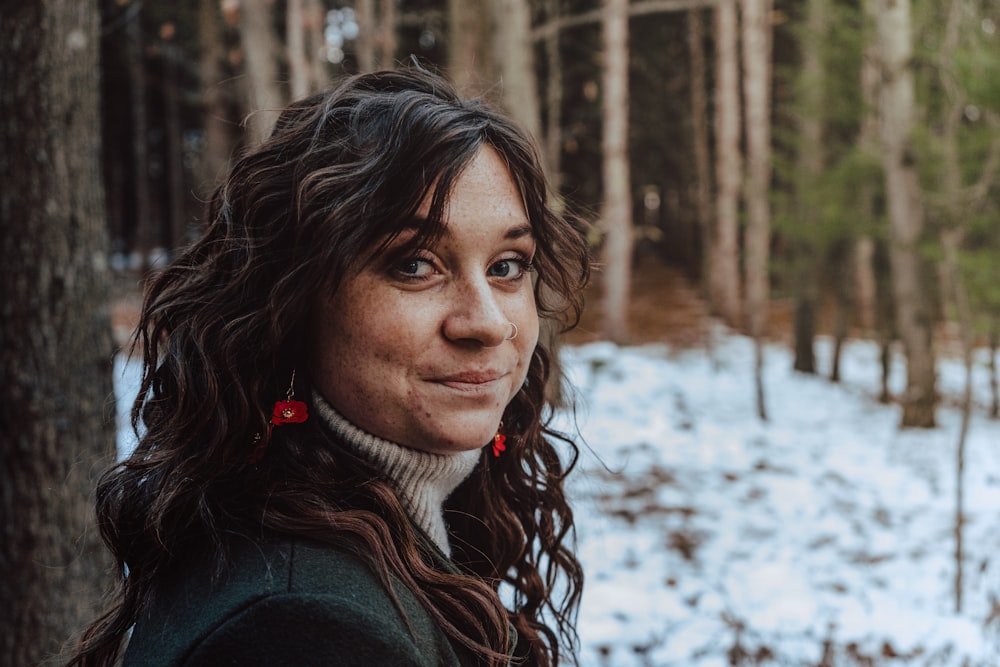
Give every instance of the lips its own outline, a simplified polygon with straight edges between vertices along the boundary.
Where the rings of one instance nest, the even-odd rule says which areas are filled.
[[[507,374],[503,372],[491,370],[483,371],[465,371],[448,375],[434,379],[433,382],[461,391],[472,392],[482,391],[491,389],[501,379]]]

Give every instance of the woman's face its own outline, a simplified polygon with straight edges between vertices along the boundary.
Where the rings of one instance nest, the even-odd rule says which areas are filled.
[[[519,193],[499,155],[490,147],[483,147],[456,181],[445,210],[443,235],[431,245],[398,260],[374,259],[341,285],[335,294],[317,301],[317,328],[312,351],[312,378],[320,393],[343,415],[364,431],[412,448],[441,453],[480,448],[492,440],[506,406],[522,386],[538,336],[538,319],[529,267],[535,248],[530,225]],[[392,244],[387,255],[414,235],[406,230]],[[431,197],[425,198],[417,217],[427,215]],[[518,335],[509,340],[514,323]]]

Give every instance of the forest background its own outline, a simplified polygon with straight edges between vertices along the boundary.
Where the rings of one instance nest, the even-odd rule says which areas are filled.
[[[279,107],[348,73],[402,65],[411,58],[444,71],[465,94],[485,96],[509,110],[539,141],[554,190],[552,203],[586,222],[599,272],[580,340],[601,338],[624,344],[650,334],[631,291],[665,267],[696,287],[709,314],[754,338],[757,416],[769,418],[763,368],[764,340],[787,333],[796,371],[816,373],[815,337],[821,329],[835,340],[830,380],[839,380],[839,348],[849,336],[876,339],[884,350],[881,400],[901,403],[901,427],[932,427],[939,398],[935,354],[956,354],[970,367],[975,346],[996,348],[1000,318],[1000,75],[1000,1],[990,0],[311,0],[181,0],[169,3],[134,0],[4,0],[0,14],[7,40],[0,47],[0,219],[3,365],[0,577],[3,599],[18,601],[0,611],[0,653],[16,664],[39,664],[94,610],[105,566],[88,522],[94,475],[111,454],[110,377],[112,305],[132,300],[138,283],[199,231],[202,204],[234,155],[265,135]],[[898,343],[906,360],[906,389],[893,396],[888,387],[890,349]],[[991,369],[991,413],[1000,412],[995,364]],[[973,399],[971,382],[962,397],[966,420]]]

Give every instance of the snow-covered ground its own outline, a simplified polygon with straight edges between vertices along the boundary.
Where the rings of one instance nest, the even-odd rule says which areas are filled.
[[[940,427],[929,431],[899,431],[899,408],[876,403],[879,372],[877,348],[868,342],[849,343],[844,354],[841,385],[792,372],[790,352],[776,345],[766,349],[765,386],[770,421],[763,423],[756,416],[752,376],[752,343],[717,330],[709,348],[679,351],[660,346],[620,348],[605,342],[563,349],[562,360],[577,392],[577,414],[559,414],[561,429],[579,433],[585,443],[571,486],[578,524],[579,551],[587,578],[579,624],[582,667],[770,665],[919,665],[1000,665],[1000,564],[993,557],[1000,546],[1000,425],[986,418],[983,404],[976,407],[968,442],[965,484],[965,569],[963,612],[954,613],[955,452],[960,418],[953,399],[938,411]],[[960,364],[946,360],[940,362],[940,388],[951,400],[959,395],[964,377]],[[128,364],[115,373],[122,393],[136,386],[135,367]],[[976,391],[981,402],[990,394],[982,359],[977,366]],[[890,383],[898,391],[904,383],[903,368],[895,367]],[[830,344],[820,341],[820,362],[829,360]],[[129,448],[128,428],[122,428],[121,448]]]
[[[977,406],[968,440],[965,482],[964,611],[954,613],[956,446],[961,416],[954,406],[939,409],[937,430],[899,431],[899,408],[876,403],[879,376],[878,349],[869,342],[850,343],[844,353],[842,385],[792,372],[790,351],[776,346],[766,348],[765,389],[770,421],[757,419],[752,373],[753,347],[748,339],[716,332],[714,345],[704,350],[673,351],[662,346],[624,348],[598,343],[564,350],[562,359],[578,393],[576,417],[560,415],[563,430],[578,428],[587,446],[572,486],[578,524],[579,551],[588,577],[579,624],[583,667],[647,665],[996,665],[1000,663],[1000,566],[993,557],[1000,544],[1000,424],[986,419],[984,406]],[[945,360],[940,363],[940,387],[954,399],[965,379],[961,365]],[[979,398],[989,397],[983,359],[975,377]],[[903,368],[895,367],[890,383],[898,391],[904,383]],[[830,344],[820,341],[820,360],[829,361]]]

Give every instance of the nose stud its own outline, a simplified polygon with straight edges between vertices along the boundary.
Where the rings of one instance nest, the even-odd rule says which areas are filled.
[[[517,325],[512,322],[508,322],[512,329],[510,335],[506,336],[505,340],[509,341],[515,339],[518,334],[518,330]]]

